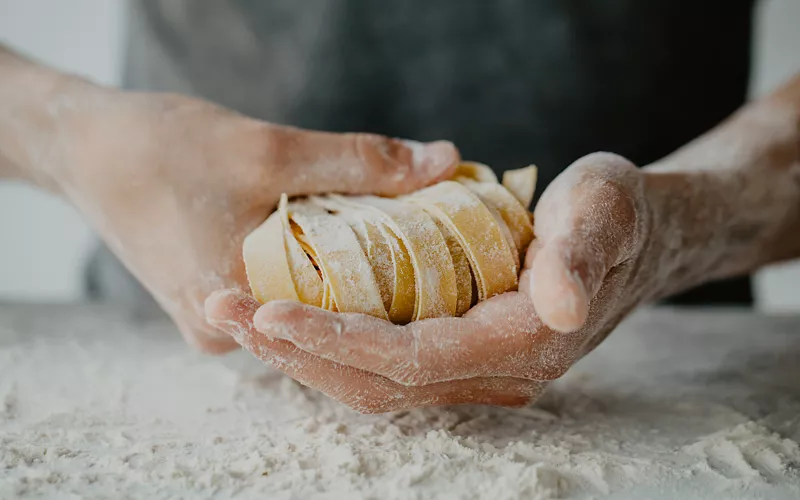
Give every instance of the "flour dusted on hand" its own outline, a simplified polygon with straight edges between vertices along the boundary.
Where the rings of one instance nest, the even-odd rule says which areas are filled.
[[[243,245],[243,255],[252,292],[260,302],[285,299],[299,301],[334,311],[364,313],[400,324],[428,318],[459,316],[477,302],[517,288],[521,258],[534,237],[532,215],[528,210],[536,183],[536,168],[532,166],[507,173],[501,185],[491,169],[478,163],[464,163],[457,168],[454,178],[398,198],[329,195],[289,201],[284,194],[276,212],[246,238]]]

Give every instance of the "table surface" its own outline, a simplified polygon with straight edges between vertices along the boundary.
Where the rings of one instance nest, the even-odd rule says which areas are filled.
[[[553,386],[536,406],[517,410],[473,406],[422,409],[379,416],[360,416],[268,368],[241,351],[224,357],[209,357],[190,351],[170,324],[134,322],[124,311],[81,305],[0,305],[0,497],[197,498],[491,498],[495,500],[518,498],[800,498],[800,317],[771,317],[740,310],[645,310],[626,321],[606,342]]]

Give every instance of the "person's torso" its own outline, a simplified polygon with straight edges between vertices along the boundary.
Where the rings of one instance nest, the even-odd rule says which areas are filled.
[[[748,81],[752,0],[470,0],[448,1],[414,0],[132,0],[124,84],[131,89],[188,93],[225,105],[256,118],[308,128],[335,131],[365,131],[421,140],[447,139],[456,143],[465,159],[483,162],[499,171],[534,163],[540,168],[540,192],[560,172],[581,155],[600,150],[617,152],[641,165],[656,160],[716,124],[743,103]],[[98,296],[119,289],[121,266],[102,251],[92,262],[88,280]],[[144,296],[136,284],[121,297]]]
[[[422,0],[268,0],[140,0],[133,3],[125,81],[131,88],[192,93],[268,121],[333,131],[366,131],[423,140],[446,139],[454,141],[467,159],[484,162],[499,170],[535,163],[540,166],[542,187],[578,156],[599,150],[615,151],[642,165],[659,158],[714,125],[742,103],[748,82],[752,0],[466,0],[450,2]]]

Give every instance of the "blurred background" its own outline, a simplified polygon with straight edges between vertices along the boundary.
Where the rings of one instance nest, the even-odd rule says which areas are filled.
[[[62,201],[19,184],[0,183],[0,301],[78,301],[82,295],[82,271],[93,241],[91,232],[78,214]],[[125,5],[125,0],[0,0],[0,40],[54,67],[86,76],[105,84],[117,84],[120,75]],[[763,94],[800,69],[800,0],[762,0],[759,5],[754,46],[754,70],[750,92],[753,97]],[[771,267],[758,274],[756,283],[757,303],[761,309],[772,312],[800,311],[800,262]]]

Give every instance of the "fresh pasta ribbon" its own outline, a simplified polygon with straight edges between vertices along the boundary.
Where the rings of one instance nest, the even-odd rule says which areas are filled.
[[[534,238],[532,214],[528,210],[535,190],[536,168],[532,166],[505,174],[501,185],[491,169],[478,163],[461,163],[453,178],[398,198],[328,195],[290,201],[283,195],[275,213],[244,239],[243,256],[251,289],[256,299],[263,303],[281,299],[295,300],[333,311],[364,313],[400,324],[428,318],[460,316],[477,302],[517,288],[519,273],[526,249]]]

